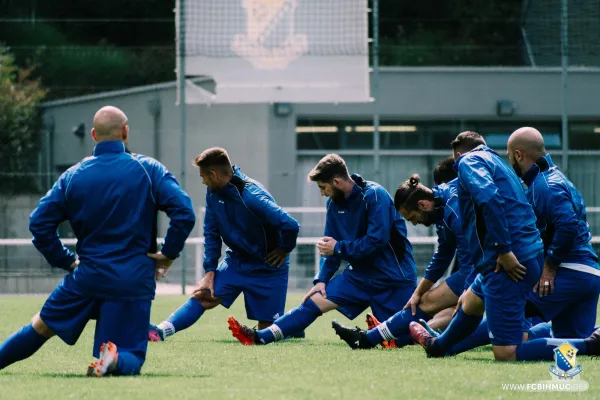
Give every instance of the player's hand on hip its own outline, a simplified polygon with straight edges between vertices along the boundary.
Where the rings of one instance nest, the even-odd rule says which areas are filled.
[[[319,251],[321,255],[326,256],[332,256],[334,253],[335,248],[337,241],[334,239],[330,237],[323,237],[317,242],[317,246]]]
[[[534,292],[538,292],[540,297],[549,296],[554,292],[554,282],[557,272],[557,267],[548,261],[545,261],[543,271],[540,280],[536,284],[534,288]]]
[[[157,281],[167,276],[168,270],[171,266],[173,262],[173,260],[167,257],[160,252],[155,253],[147,253],[147,256],[155,260],[155,278]]]
[[[326,284],[322,282],[318,282],[304,297],[301,303],[303,303],[315,294],[317,293],[321,293],[324,299],[325,297],[326,299]]]
[[[275,249],[268,253],[265,259],[265,260],[269,266],[274,267],[280,267],[285,261],[289,253],[288,253],[280,248],[275,248]]]
[[[411,308],[412,316],[416,315],[416,309],[421,300],[421,296],[420,294],[415,292],[411,297],[404,307],[403,309]]]
[[[192,292],[192,297],[198,300],[205,299],[205,295],[203,295],[207,290],[210,294],[211,299],[217,298],[214,292],[214,271],[206,272],[205,275],[198,284],[197,288]]]
[[[526,267],[520,264],[513,252],[511,252],[500,254],[497,259],[497,263],[495,271],[496,273],[503,269],[513,281],[517,282],[523,279],[526,273]]]

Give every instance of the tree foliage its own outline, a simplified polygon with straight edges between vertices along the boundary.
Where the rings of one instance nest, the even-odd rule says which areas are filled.
[[[40,133],[42,125],[41,113],[38,106],[46,94],[38,79],[32,79],[33,67],[21,69],[15,65],[14,58],[6,47],[0,46],[0,189],[0,193],[20,193],[37,191],[37,177],[38,157],[40,146]]]
[[[522,65],[523,58],[521,42],[520,23],[522,0],[492,0],[484,1],[462,0],[421,0],[417,2],[403,2],[382,0],[380,8],[381,20],[380,24],[381,46],[380,56],[382,65],[417,66],[509,66]]]
[[[0,24],[0,40],[10,45],[19,65],[23,65],[29,60],[39,65],[37,72],[49,90],[48,98],[59,98],[172,80],[175,78],[175,28],[173,8],[175,2],[160,0],[105,0],[101,2],[66,0],[58,2],[35,0],[3,0],[0,9],[4,19],[16,21]],[[380,0],[380,60],[382,66],[497,66],[522,65],[523,57],[519,30],[522,0],[428,0],[412,1]]]

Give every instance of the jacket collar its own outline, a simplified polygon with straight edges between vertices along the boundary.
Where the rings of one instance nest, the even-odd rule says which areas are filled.
[[[229,197],[237,196],[236,193],[237,192],[241,195],[242,191],[246,184],[246,175],[241,172],[239,167],[235,165],[232,166],[233,174],[231,180],[224,186],[212,192]]]
[[[351,193],[346,197],[346,200],[350,199],[354,197],[363,192],[366,187],[367,182],[358,174],[352,174],[351,177],[355,184],[352,189]]]
[[[544,156],[539,158],[532,166],[522,177],[523,182],[528,186],[532,185],[531,184],[539,173],[549,170],[555,166],[549,154],[547,154]]]
[[[437,186],[432,189],[434,196],[434,208],[435,218],[437,222],[443,220],[446,201],[444,198],[443,187]]]
[[[125,146],[123,142],[119,140],[114,141],[104,141],[99,143],[95,146],[93,151],[93,155],[96,156],[106,153],[125,153]]]
[[[479,151],[483,151],[492,153],[498,155],[495,151],[488,147],[484,145],[480,145],[468,152],[463,154],[457,159],[453,165],[454,172],[458,172],[458,167],[461,160],[467,155],[474,152]]]

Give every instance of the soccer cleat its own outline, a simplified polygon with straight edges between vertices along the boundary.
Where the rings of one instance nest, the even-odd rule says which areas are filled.
[[[234,317],[230,316],[228,319],[229,330],[231,331],[233,336],[239,341],[246,346],[249,346],[259,344],[255,330],[244,325],[239,323]]]
[[[421,319],[420,318],[419,323],[420,325],[427,330],[427,331],[432,337],[437,338],[440,334],[442,332],[437,332],[430,327],[425,320]]]
[[[376,328],[380,323],[376,317],[372,314],[371,313],[367,313],[366,318],[366,322],[369,330]],[[381,343],[382,347],[385,348],[398,348],[398,347],[395,342],[395,340],[388,340],[390,341],[385,341]]]
[[[149,341],[154,342],[160,342],[165,340],[165,335],[163,330],[157,326],[151,323],[149,327],[148,338]]]
[[[343,340],[353,349],[370,349],[376,347],[370,343],[367,338],[366,332],[357,327],[355,328],[350,328],[345,326],[334,320],[332,323],[332,327],[335,331],[338,336]]]
[[[91,363],[88,367],[86,375],[89,377],[100,377],[104,376],[108,374],[116,367],[118,359],[118,355],[117,346],[111,342],[107,342],[102,344],[100,348],[100,355],[98,360]]]
[[[600,329],[596,329],[591,335],[591,336],[585,339],[584,340],[587,350],[587,355],[598,356],[600,356]]]
[[[426,352],[428,357],[444,357],[445,353],[444,351],[435,345],[436,337],[432,336],[422,325],[414,321],[409,324],[409,329],[411,336],[415,342],[422,346]]]
[[[376,317],[372,314],[367,312],[366,317],[367,329],[370,330],[376,328],[380,323]]]

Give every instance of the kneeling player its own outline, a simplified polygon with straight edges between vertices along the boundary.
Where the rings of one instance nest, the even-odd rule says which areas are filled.
[[[399,187],[395,195],[395,206],[406,220],[412,221],[413,225],[421,224],[428,226],[435,223],[438,237],[438,247],[417,288],[403,310],[397,313],[388,320],[367,332],[347,327],[335,322],[333,326],[337,334],[353,348],[371,348],[385,340],[395,340],[397,347],[414,343],[409,331],[409,323],[420,319],[428,320],[437,313],[450,307],[456,306],[457,302],[465,287],[471,284],[467,280],[473,270],[472,263],[462,232],[462,221],[458,213],[457,180],[453,180],[447,185],[443,184],[431,189],[421,184],[419,175],[414,175]],[[450,266],[456,252],[459,261],[460,269],[439,285],[432,288]]]
[[[322,255],[320,272],[315,280],[315,286],[309,291],[301,305],[275,321],[269,328],[256,331],[241,324],[231,316],[229,324],[233,334],[244,345],[265,344],[280,340],[291,333],[305,329],[323,313],[336,309],[352,320],[370,306],[377,318],[386,319],[407,303],[416,286],[416,268],[404,220],[395,209],[390,195],[382,186],[374,182],[365,181],[358,175],[349,175],[345,162],[339,155],[331,154],[324,157],[309,174],[309,179],[317,183],[322,195],[328,197],[325,236],[317,244]],[[340,266],[343,259],[350,263],[342,274],[331,279]]]
[[[484,309],[487,315],[488,329],[495,358],[499,361],[552,359],[556,339],[537,339],[523,343],[523,329],[526,300],[539,279],[543,262],[543,246],[535,224],[536,218],[517,177],[507,164],[494,152],[485,146],[485,142],[481,136],[473,132],[460,133],[453,143],[459,174],[459,196],[461,213],[466,223],[465,236],[469,242],[472,257],[479,274],[470,288],[461,298],[461,305],[447,330],[437,338],[432,337],[420,324],[411,323],[410,328],[413,338],[424,347],[430,356],[444,356],[455,345],[475,331],[481,320]],[[600,332],[595,332],[590,338],[569,341],[581,354],[599,354]]]
[[[127,154],[125,146],[129,136],[128,119],[120,109],[108,106],[99,110],[94,117],[92,135],[96,144],[93,155],[67,170],[40,201],[30,218],[30,229],[33,235],[33,244],[53,267],[63,268],[69,272],[48,298],[32,322],[15,333],[0,345],[0,370],[32,355],[50,338],[56,335],[70,346],[76,343],[89,320],[96,319],[93,355],[99,359],[88,366],[87,375],[94,377],[109,375],[138,375],[145,361],[147,352],[147,329],[159,271],[168,269],[182,249],[195,223],[192,201],[162,164],[146,156]],[[160,253],[147,254],[148,248],[155,239],[151,235],[157,209],[164,210],[170,218],[169,227]],[[77,238],[77,260],[73,253],[62,244],[57,234],[59,223],[68,220]]]
[[[220,304],[228,309],[240,294],[244,293],[247,317],[252,320],[257,320],[260,328],[265,328],[284,313],[288,282],[289,262],[288,254],[294,249],[299,231],[299,224],[278,205],[262,185],[243,174],[238,167],[232,166],[227,152],[219,147],[206,150],[195,159],[194,163],[199,168],[202,181],[207,187],[204,227],[204,263],[205,275],[189,300],[158,326],[150,325],[149,340],[160,341],[191,326],[208,310]],[[228,247],[224,260],[218,265],[223,241]]]

